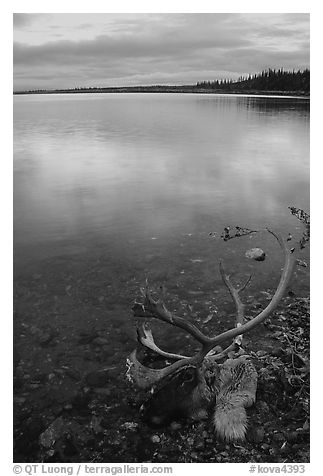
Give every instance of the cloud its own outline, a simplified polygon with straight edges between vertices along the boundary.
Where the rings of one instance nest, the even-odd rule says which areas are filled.
[[[42,16],[44,16],[47,14],[40,14],[20,13],[13,13],[13,27],[17,29],[22,28],[28,27],[29,26],[36,21],[38,20],[36,19]]]
[[[89,17],[86,23],[83,17],[72,16],[55,18],[56,23],[49,24],[50,16],[39,21],[36,44],[21,36],[14,44],[14,66],[15,84],[19,87],[27,86],[33,88],[33,77],[35,87],[67,87],[95,85],[170,83],[180,84],[218,77],[237,77],[241,74],[254,73],[268,67],[303,68],[309,66],[309,15],[302,14],[152,14],[113,14],[98,18]],[[28,21],[22,13],[17,24],[27,25]],[[30,37],[36,34],[36,28],[30,27]]]

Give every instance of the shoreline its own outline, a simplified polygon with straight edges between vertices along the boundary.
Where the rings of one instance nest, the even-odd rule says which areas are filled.
[[[74,94],[99,94],[110,93],[117,94],[124,93],[128,94],[135,93],[151,93],[158,94],[163,93],[172,94],[176,93],[185,94],[202,94],[225,95],[258,96],[298,97],[306,99],[310,99],[310,94],[303,91],[275,91],[253,90],[242,91],[232,90],[234,91],[215,89],[210,89],[193,87],[173,86],[167,86],[163,87],[159,86],[155,86],[147,87],[140,86],[136,87],[120,87],[98,88],[63,89],[49,90],[14,91],[13,90],[13,95],[25,95]]]

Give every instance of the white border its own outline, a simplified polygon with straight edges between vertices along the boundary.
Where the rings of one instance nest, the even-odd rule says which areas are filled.
[[[312,376],[311,397],[312,426],[311,435],[311,463],[305,474],[319,474],[321,435],[320,417],[322,413],[321,400],[323,396],[321,357],[319,353],[322,321],[322,309],[319,286],[321,277],[319,273],[322,258],[320,224],[322,198],[319,189],[323,175],[319,166],[323,161],[321,149],[323,144],[317,142],[322,133],[322,121],[319,117],[322,113],[321,95],[322,89],[320,70],[322,42],[321,34],[323,19],[318,1],[275,1],[267,2],[244,1],[216,2],[204,1],[194,2],[167,0],[163,1],[109,2],[104,1],[72,2],[59,0],[54,2],[27,1],[14,1],[9,5],[1,6],[1,58],[2,62],[1,85],[1,127],[2,135],[1,200],[1,234],[2,266],[1,293],[4,304],[2,308],[3,337],[1,348],[1,381],[2,437],[1,446],[4,463],[8,463],[8,472],[5,468],[2,474],[12,474],[12,393],[11,389],[12,375],[12,192],[12,32],[12,13],[86,13],[90,12],[115,13],[142,13],[146,12],[183,13],[190,12],[223,13],[311,13],[311,104],[312,108],[311,119],[311,213],[312,217],[311,304],[311,372]],[[218,471],[222,474],[247,474],[249,465],[205,465],[194,465],[174,465],[174,474],[202,469],[205,474]]]

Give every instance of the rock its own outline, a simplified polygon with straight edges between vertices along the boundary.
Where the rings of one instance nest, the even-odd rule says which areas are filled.
[[[67,376],[71,378],[72,380],[79,381],[81,380],[81,376],[79,372],[76,370],[71,368],[67,368],[65,369],[64,369]]]
[[[85,380],[87,384],[91,387],[103,387],[109,380],[112,376],[117,367],[108,367],[106,368],[90,372],[85,376]]]
[[[267,443],[263,443],[261,446],[262,449],[266,451],[269,449],[270,449],[270,445]]]
[[[175,421],[171,423],[170,428],[171,430],[176,431],[182,428],[182,425],[179,423]]]
[[[251,249],[246,251],[245,255],[248,259],[252,259],[258,261],[264,261],[266,256],[264,251],[262,249],[258,248],[253,248]]]
[[[248,431],[246,436],[248,441],[252,443],[261,443],[263,440],[265,435],[265,431],[263,427],[250,427]]]
[[[301,266],[302,267],[306,267],[308,266],[306,262],[302,260],[298,259],[296,261],[297,265]]]
[[[160,443],[161,440],[159,436],[157,435],[152,435],[151,440],[153,443]]]
[[[52,345],[56,345],[58,343],[53,339],[57,337],[58,333],[57,331],[50,327],[47,327],[43,329],[35,328],[37,327],[32,327],[31,330],[31,334],[36,336],[39,344],[43,347],[45,347],[50,344]]]
[[[226,451],[224,451],[219,454],[224,458],[228,457],[229,455],[230,454]]]
[[[273,434],[273,440],[279,443],[283,443],[285,441],[285,437],[283,433],[278,432]]]
[[[51,448],[55,443],[58,440],[62,437],[65,431],[65,422],[63,418],[59,417],[51,423],[51,425],[40,435],[39,440],[40,444],[44,447],[47,448]]]
[[[304,431],[308,431],[310,428],[310,424],[308,419],[307,418],[302,428]]]
[[[201,451],[205,448],[205,444],[203,439],[196,441],[194,447],[196,451]]]
[[[267,352],[263,350],[260,350],[256,352],[257,357],[261,357],[259,358],[266,356],[267,354]]]
[[[102,346],[109,344],[109,342],[106,338],[98,337],[93,340],[93,344],[97,345]]]
[[[283,349],[277,348],[275,350],[274,348],[271,352],[271,355],[275,357],[281,357],[284,353]]]
[[[300,433],[296,431],[292,431],[288,433],[286,439],[287,437],[287,441],[291,443],[295,443],[297,441],[299,434]]]
[[[120,427],[120,428],[125,429],[131,431],[135,431],[138,427],[138,423],[134,422],[127,422],[123,423]]]
[[[99,417],[95,415],[93,415],[91,419],[90,425],[89,425],[92,430],[95,434],[101,433],[103,432],[103,428],[101,426],[102,417]]]
[[[194,445],[194,439],[192,437],[188,437],[186,440],[189,445],[192,446]]]
[[[26,398],[22,397],[14,397],[14,403],[22,405],[23,404],[26,402]]]

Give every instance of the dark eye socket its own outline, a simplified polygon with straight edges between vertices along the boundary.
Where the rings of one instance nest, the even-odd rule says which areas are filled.
[[[195,379],[196,373],[195,369],[188,369],[185,376],[184,375],[183,381],[187,382],[191,382]]]

